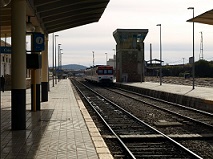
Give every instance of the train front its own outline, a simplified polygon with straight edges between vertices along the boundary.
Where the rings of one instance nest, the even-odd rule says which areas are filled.
[[[97,72],[98,79],[98,83],[105,84],[112,84],[113,82],[113,67],[111,66],[100,66],[98,67],[96,72]]]

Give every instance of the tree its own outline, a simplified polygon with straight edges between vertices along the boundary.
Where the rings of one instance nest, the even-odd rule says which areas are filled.
[[[198,77],[202,78],[207,77],[213,77],[212,71],[213,73],[213,68],[208,61],[204,60],[200,60],[196,62],[195,63],[195,76]]]

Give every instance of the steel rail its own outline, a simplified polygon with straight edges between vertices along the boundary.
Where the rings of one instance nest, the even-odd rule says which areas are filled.
[[[205,115],[209,115],[209,116],[213,117],[213,113],[208,112],[201,110],[186,106],[176,103],[171,102],[161,99],[153,97],[139,93],[124,89],[120,88],[116,88],[121,90],[123,91],[138,95],[142,97],[143,97],[156,100],[157,101],[159,101],[165,103],[170,104],[175,106],[184,108],[188,110],[192,110],[203,114]]]
[[[213,125],[211,125],[207,123],[205,123],[196,119],[194,119],[190,117],[185,116],[178,113],[177,113],[165,108],[160,108],[162,107],[155,105],[157,104],[152,104],[147,102],[143,100],[137,99],[133,97],[131,97],[122,93],[111,90],[109,90],[115,92],[122,95],[135,100],[143,103],[148,105],[159,109],[163,111],[165,111],[178,116],[189,120],[195,122],[199,124],[201,124],[208,127],[213,128]]]
[[[124,148],[133,159],[137,159],[136,158],[125,144],[122,140],[113,130],[110,126],[101,115],[95,108],[92,104],[84,94],[79,88],[78,86],[74,84],[74,85],[84,98],[87,102],[93,109],[98,115],[104,123],[113,134]],[[88,90],[88,87],[84,85],[84,88],[85,86]]]
[[[203,158],[187,148],[170,137],[161,132],[155,128],[146,123],[135,116],[121,107],[115,103],[109,100],[95,91],[90,88],[82,83],[81,83],[82,85],[97,95],[102,98],[106,101],[115,106],[126,113],[127,114],[138,121],[139,122],[143,124],[148,127],[154,131],[158,133],[167,139],[174,144],[179,147],[194,158],[199,159],[203,159]],[[119,141],[122,141],[122,145],[124,145],[127,149],[131,152],[123,142],[122,139],[121,139],[116,135],[119,139]],[[83,95],[86,100],[91,104],[92,103],[88,101],[90,100],[87,100],[87,97]],[[111,130],[116,134],[111,128],[109,129]],[[103,119],[102,116],[101,119]],[[110,127],[109,125],[107,124],[109,127]],[[100,115],[99,112],[98,114]],[[106,122],[105,119],[104,121]],[[131,154],[134,156],[132,153]]]

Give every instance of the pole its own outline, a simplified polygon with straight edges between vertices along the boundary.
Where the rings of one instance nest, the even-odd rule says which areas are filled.
[[[63,52],[61,51],[64,49],[60,49],[60,58],[61,56],[60,61],[60,66],[61,66],[60,70],[62,71],[62,56]]]
[[[2,95],[0,90],[0,118],[1,120],[2,112],[1,114],[2,108],[2,99],[1,101]],[[0,53],[0,77],[2,72],[1,71],[2,67],[1,69],[2,60],[2,57]],[[2,133],[2,122],[0,122],[0,130]],[[1,24],[2,26],[1,20],[1,16],[0,19],[0,34],[1,32]],[[2,139],[0,134],[0,145],[2,145],[1,142],[2,144],[1,140],[2,142],[1,138]],[[2,10],[1,11],[1,6],[0,9],[0,14]],[[1,33],[0,35],[0,40],[1,38]],[[0,159],[1,157],[1,152],[0,154]],[[1,48],[1,44],[0,42],[0,46]],[[6,41],[5,42],[6,44]]]
[[[3,76],[5,77],[6,68],[6,64],[7,60],[6,59],[7,57],[4,53],[4,61],[5,59],[4,63]],[[5,48],[6,46],[7,40],[6,35],[5,33]]]
[[[201,30],[200,34],[201,32],[201,36],[200,47],[200,57],[199,57],[202,61],[203,57],[203,34]]]
[[[94,66],[94,51],[92,51],[93,53],[93,68]]]
[[[192,74],[193,80],[192,89],[195,89],[195,65],[194,60],[195,62],[194,55],[194,21],[193,23],[193,56],[192,69]],[[193,11],[193,20],[194,18],[194,7],[190,7],[187,9],[192,9]]]
[[[141,49],[138,50],[141,51],[141,84],[143,79],[142,78],[143,78],[143,75],[142,75],[143,74],[143,51],[141,51]],[[140,47],[141,48],[141,47]]]
[[[114,58],[113,56],[114,62],[114,66],[113,64],[115,70],[115,60],[116,62],[115,55],[115,49],[113,49],[114,53]]]
[[[152,44],[150,42],[150,64],[152,64]]]
[[[55,71],[55,84],[57,84],[56,73],[56,64],[57,66],[56,61],[56,51],[57,53],[56,48],[56,37],[60,35],[55,35],[55,66],[54,71],[55,69],[54,73]]]
[[[113,76],[114,74],[114,79],[115,77],[116,65],[116,58],[115,53],[115,49],[113,49],[114,53],[114,58],[113,56],[114,61],[113,68],[114,66],[113,70],[114,68]]]
[[[162,49],[161,36],[161,24],[160,27],[160,65],[161,63],[160,70],[160,85],[162,85]]]
[[[60,61],[59,60],[60,60],[59,56],[60,52],[60,45],[62,44],[58,44],[58,71],[59,71]],[[59,81],[59,75],[58,77],[58,83]],[[58,73],[57,74],[58,76]]]
[[[60,70],[62,70],[62,53],[63,55],[62,50],[64,49],[60,49]]]
[[[53,56],[52,54],[53,58],[52,65],[53,63],[52,68],[52,73],[53,85],[54,88],[54,37],[55,37],[53,32],[53,37],[52,35],[53,39],[53,42],[52,40],[53,44]]]
[[[162,50],[161,37],[161,24],[158,24],[156,25],[160,27],[160,85],[162,85]]]
[[[106,66],[107,64],[107,53],[105,53],[106,55]]]
[[[194,52],[194,21],[193,23],[193,90],[195,87],[195,65]],[[194,7],[193,9],[193,19],[194,17]]]

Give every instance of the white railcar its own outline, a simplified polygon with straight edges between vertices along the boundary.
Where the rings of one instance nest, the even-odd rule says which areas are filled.
[[[96,65],[96,66],[88,68],[85,71],[85,79],[92,82],[101,83],[113,83],[113,68],[112,66],[104,65]]]

